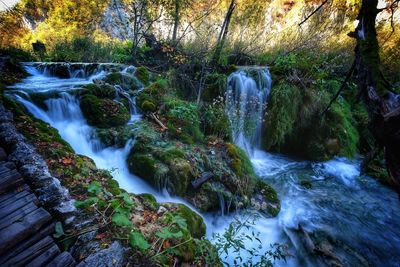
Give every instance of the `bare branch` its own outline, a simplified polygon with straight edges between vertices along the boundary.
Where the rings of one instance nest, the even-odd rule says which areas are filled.
[[[310,14],[301,22],[297,25],[301,27],[301,25],[305,23],[307,21],[316,13],[330,0],[326,0],[319,6]]]
[[[334,97],[330,102],[323,112],[322,111],[321,116],[322,118],[329,109],[333,103],[339,96],[344,89],[346,88],[347,84],[353,73],[355,69],[356,64],[356,60],[354,60],[352,65],[348,73],[347,74],[345,79],[342,84],[340,88]]]

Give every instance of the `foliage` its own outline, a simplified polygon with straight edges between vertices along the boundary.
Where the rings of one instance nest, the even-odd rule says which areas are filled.
[[[203,131],[206,135],[213,135],[224,140],[231,141],[231,135],[230,122],[225,112],[223,105],[215,103],[210,105],[204,106],[201,112],[201,116]]]
[[[220,233],[213,234],[213,241],[223,262],[227,266],[231,266],[232,263],[226,261],[228,257],[233,258],[233,266],[244,266],[248,267],[261,266],[268,266],[272,267],[275,261],[280,260],[286,260],[286,246],[279,244],[275,244],[271,245],[271,249],[266,251],[262,251],[264,243],[259,238],[259,232],[254,232],[253,228],[256,224],[257,216],[256,214],[249,214],[243,221],[237,217],[230,223],[223,234],[218,234]],[[252,242],[250,246],[245,242]],[[255,246],[254,247],[254,243],[259,245]]]
[[[168,125],[170,132],[173,136],[178,137],[188,143],[194,143],[192,142],[202,141],[204,137],[200,129],[200,124],[199,111],[198,106],[194,103],[193,103],[173,98],[168,100],[165,104],[166,108],[166,117],[168,121]]]
[[[128,122],[130,118],[130,114],[127,108],[123,104],[117,103],[110,99],[101,99],[91,94],[87,94],[82,97],[80,104],[81,110],[89,124],[97,127],[104,128],[124,125]]]

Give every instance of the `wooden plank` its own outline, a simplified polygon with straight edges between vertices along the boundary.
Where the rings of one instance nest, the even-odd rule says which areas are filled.
[[[6,206],[9,206],[11,203],[16,201],[24,197],[25,197],[31,193],[27,190],[24,191],[20,192],[19,192],[15,194],[11,195],[13,196],[3,201],[0,201],[0,209],[1,209]]]
[[[193,187],[193,188],[197,189],[198,188],[204,183],[206,182],[214,176],[213,173],[209,172],[203,172],[200,177],[193,181],[191,183]]]
[[[2,207],[0,210],[0,218],[4,217],[21,208],[29,204],[29,203],[33,203],[37,204],[38,202],[38,200],[34,194],[30,194],[17,200],[13,202],[13,198],[12,198],[6,201],[10,203],[11,204]]]
[[[19,185],[23,183],[23,179],[21,175],[15,170],[11,170],[10,172],[0,177],[0,193],[2,193],[6,192],[10,189],[17,185]]]
[[[5,262],[12,258],[13,258],[34,244],[55,232],[55,227],[54,223],[49,225],[42,228],[36,233],[32,236],[20,243],[10,251],[7,253],[0,256],[0,267]],[[2,254],[1,251],[0,254]]]
[[[0,244],[0,253],[5,252],[15,246],[20,242],[31,235],[38,231],[41,227],[48,223],[52,219],[50,215],[47,211],[42,208],[40,208],[25,216],[22,220],[15,223],[5,228],[0,231],[0,236],[2,237],[2,241]]]
[[[14,163],[9,161],[1,161],[0,163],[0,167],[5,167],[11,170],[11,169],[15,169],[16,167]]]
[[[60,254],[60,251],[56,244],[53,243],[53,246],[52,246],[46,251],[37,257],[32,261],[28,264],[27,263],[26,267],[40,267],[44,266],[48,263],[52,261],[56,256]]]
[[[47,263],[46,267],[71,267],[76,265],[76,263],[74,259],[71,255],[71,254],[67,252],[63,252],[54,259],[48,264]]]
[[[22,219],[24,217],[38,208],[35,204],[31,202],[27,205],[19,209],[0,219],[0,230],[10,225],[16,221],[18,221]]]
[[[54,241],[51,237],[47,236],[31,246],[26,249],[14,257],[11,258],[2,264],[2,266],[25,266],[34,259],[39,256],[45,252],[51,247],[54,245]]]
[[[8,192],[1,195],[0,196],[0,203],[6,200],[22,191],[30,191],[30,188],[25,184],[23,184],[20,186],[15,187]]]

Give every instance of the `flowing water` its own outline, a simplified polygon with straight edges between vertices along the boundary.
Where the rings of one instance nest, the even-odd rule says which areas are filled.
[[[269,249],[270,244],[277,242],[288,244],[290,256],[287,262],[281,261],[276,265],[285,266],[320,266],[327,263],[307,251],[307,235],[298,230],[300,224],[308,233],[312,233],[312,240],[319,240],[325,244],[324,251],[333,251],[345,266],[361,266],[367,264],[366,260],[374,266],[400,266],[400,203],[396,194],[369,177],[359,177],[359,161],[342,158],[337,158],[327,162],[319,163],[297,161],[259,150],[262,119],[271,84],[270,76],[267,69],[258,68],[254,70],[244,69],[229,76],[227,92],[227,111],[233,126],[233,135],[237,144],[248,151],[257,174],[277,189],[281,202],[281,211],[276,218],[260,218],[254,229],[260,232],[264,250]],[[78,153],[91,157],[99,168],[111,170],[114,177],[125,190],[135,193],[152,193],[161,201],[185,202],[177,198],[169,196],[167,192],[161,193],[155,190],[139,178],[128,171],[125,160],[134,141],[129,141],[124,148],[104,148],[97,139],[94,130],[86,122],[81,112],[78,100],[70,93],[77,86],[90,83],[94,80],[103,77],[111,68],[126,72],[133,70],[119,66],[97,65],[95,69],[87,64],[80,72],[77,65],[68,79],[62,79],[51,76],[45,65],[26,64],[26,69],[32,76],[11,87],[9,92],[19,101],[36,117],[47,122],[59,130],[60,134]],[[209,238],[213,232],[222,232],[233,219],[233,213],[224,216],[212,214],[205,214]],[[42,109],[30,100],[29,94],[36,92],[55,92],[59,94],[45,101],[47,109]],[[134,108],[134,99],[131,98],[132,123],[140,119]],[[312,187],[306,190],[304,180]],[[255,245],[247,241],[246,246]]]

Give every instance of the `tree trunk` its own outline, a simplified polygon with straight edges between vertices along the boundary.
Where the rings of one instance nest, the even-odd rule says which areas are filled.
[[[172,39],[172,42],[175,46],[177,43],[177,33],[180,21],[180,1],[182,0],[175,0],[175,8],[174,19],[174,23]]]
[[[357,44],[355,49],[357,82],[369,114],[370,122],[370,129],[378,144],[384,148],[386,162],[388,173],[396,187],[397,191],[400,192],[400,96],[391,92],[390,86],[384,78],[381,69],[381,63],[379,53],[379,44],[377,38],[375,24],[376,17],[379,12],[377,8],[378,0],[363,0],[361,9],[358,16],[359,23],[355,32],[348,35],[356,38]]]
[[[235,0],[231,0],[231,2],[224,20],[218,40],[215,52],[214,53],[213,58],[212,60],[213,64],[217,64],[220,58],[221,53],[227,36],[232,15],[235,8]]]

